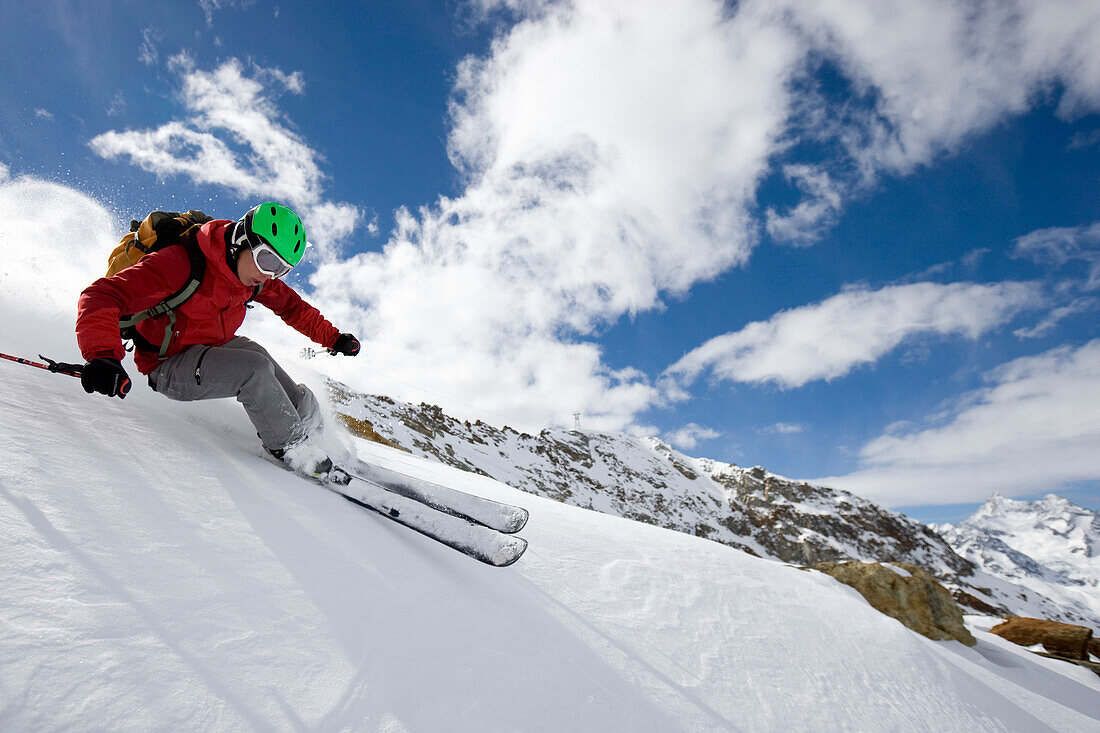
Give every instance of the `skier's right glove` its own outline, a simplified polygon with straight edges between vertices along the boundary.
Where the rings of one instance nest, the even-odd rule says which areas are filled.
[[[81,375],[81,383],[86,393],[99,392],[110,397],[117,396],[123,400],[133,384],[119,361],[113,358],[96,358],[90,360],[84,365]]]
[[[361,346],[360,342],[350,333],[341,333],[334,342],[333,346],[328,349],[329,353],[333,355],[342,354],[349,356],[355,356],[359,353]]]

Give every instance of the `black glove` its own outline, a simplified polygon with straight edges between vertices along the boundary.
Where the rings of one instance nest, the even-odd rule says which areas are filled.
[[[81,383],[86,393],[99,392],[110,397],[117,396],[121,399],[125,397],[133,384],[118,359],[110,358],[96,358],[90,360],[84,365],[81,376]]]
[[[152,225],[156,233],[158,242],[174,242],[178,241],[180,235],[188,225],[179,219],[179,214],[175,212],[165,212],[169,215]]]
[[[359,341],[350,333],[341,333],[337,338],[332,346],[328,350],[331,355],[342,354],[349,356],[355,356],[359,353],[361,346]]]

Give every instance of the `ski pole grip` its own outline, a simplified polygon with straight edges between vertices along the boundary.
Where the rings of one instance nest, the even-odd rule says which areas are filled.
[[[63,374],[75,377],[81,377],[83,369],[83,365],[70,363],[59,362],[48,358],[40,354],[39,358],[43,359],[46,363],[46,367],[50,372]]]

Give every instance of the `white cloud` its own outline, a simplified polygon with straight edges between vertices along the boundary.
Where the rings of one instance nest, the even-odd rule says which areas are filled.
[[[913,336],[958,334],[972,339],[1010,320],[1022,310],[1042,302],[1036,286],[1019,282],[990,285],[967,283],[948,284],[920,283],[890,286],[874,291],[861,287],[849,289],[820,303],[780,312],[767,321],[750,323],[740,330],[719,336],[694,349],[665,372],[683,384],[690,384],[708,370],[718,380],[754,383],[772,382],[786,388],[799,387],[811,381],[841,377],[860,365],[871,364]]]
[[[766,228],[769,235],[778,242],[796,245],[808,245],[816,243],[821,237],[824,231],[835,224],[841,205],[841,191],[826,171],[807,165],[788,165],[783,167],[786,179],[794,182],[805,198],[786,214],[782,216],[770,207],[766,213]]]
[[[1095,129],[1087,132],[1083,131],[1075,133],[1071,139],[1067,149],[1071,150],[1086,149],[1100,143],[1100,129]]]
[[[937,154],[954,151],[965,140],[1030,107],[1043,93],[1061,91],[1059,113],[1069,117],[1098,109],[1100,101],[1100,5],[1089,0],[1044,1],[1030,0],[972,2],[968,0],[821,0],[814,3],[765,1],[779,12],[787,11],[786,19],[822,53],[837,61],[857,90],[873,98],[872,108],[862,111],[839,109],[841,122],[829,122],[860,164],[893,173],[904,173],[932,161]]]
[[[35,116],[41,119],[50,120],[54,120],[54,115],[47,110],[41,108],[37,108],[33,111],[35,112]]]
[[[494,11],[508,10],[527,18],[538,16],[548,8],[556,4],[556,0],[468,0],[467,5],[476,13],[480,13],[483,19]]]
[[[711,440],[720,437],[721,433],[712,429],[692,423],[690,423],[667,435],[666,439],[670,444],[683,450],[693,450],[697,447],[700,440]]]
[[[603,364],[599,346],[584,340],[625,314],[659,307],[662,292],[681,292],[745,260],[757,240],[750,212],[755,184],[764,171],[786,114],[783,82],[800,52],[787,35],[764,26],[748,11],[732,20],[719,4],[703,0],[668,4],[592,3],[547,6],[537,22],[520,23],[495,43],[491,57],[464,61],[459,72],[448,152],[469,183],[461,196],[415,212],[400,212],[397,230],[381,254],[366,254],[322,269],[312,282],[323,294],[349,293],[357,307],[346,311],[369,340],[378,372],[409,375],[406,381],[500,412],[517,413],[528,422],[569,424],[572,412],[583,411],[586,426],[620,430],[659,399],[659,391],[637,372],[615,373]]]
[[[787,75],[798,51],[785,36],[762,26],[746,11],[734,23],[723,17],[722,6],[702,0],[674,4],[647,4],[643,13],[633,4],[581,3],[569,8],[559,5],[540,22],[520,24],[495,49],[491,59],[466,61],[459,73],[459,103],[452,108],[451,158],[472,179],[466,202],[508,207],[512,224],[545,239],[544,231],[532,228],[547,211],[565,231],[555,239],[561,253],[585,264],[608,264],[612,282],[595,284],[591,275],[569,275],[587,289],[602,288],[614,313],[652,306],[661,287],[679,291],[746,258],[755,240],[747,212],[757,177],[762,174],[786,113],[784,97],[773,93]],[[533,206],[540,211],[534,216],[524,215]]]
[[[126,111],[127,105],[125,97],[121,91],[118,91],[112,96],[111,103],[106,111],[106,114],[111,117],[119,116]]]
[[[1100,480],[1100,340],[1093,340],[1078,348],[1062,347],[1037,356],[1014,360],[987,375],[987,386],[967,396],[934,420],[938,424],[922,429],[899,430],[872,440],[861,449],[859,470],[849,475],[817,479],[813,482],[839,487],[890,505],[942,504],[982,501],[995,490],[1010,496],[1057,490],[1076,482]]]
[[[164,33],[157,29],[150,27],[143,30],[142,35],[142,42],[139,47],[139,60],[147,66],[153,66],[158,62],[159,56],[157,48],[157,44],[164,39]]]
[[[362,211],[351,204],[341,203],[323,202],[319,203],[301,205],[303,221],[308,222],[307,229],[311,244],[339,241],[349,238],[358,226],[362,218]]]
[[[1100,222],[1076,227],[1054,227],[1037,230],[1016,239],[1012,257],[1027,259],[1055,270],[1059,279],[1053,288],[1053,294],[1060,302],[1035,326],[1018,329],[1013,333],[1020,338],[1034,338],[1046,335],[1066,318],[1096,310],[1100,304],[1100,299],[1089,296],[1078,296],[1083,291],[1093,291],[1100,288]]]
[[[1084,286],[1088,290],[1100,288],[1100,222],[1076,227],[1056,227],[1037,230],[1015,240],[1014,256],[1030,259],[1038,263],[1060,266],[1073,262],[1084,262],[1088,269],[1087,281]]]
[[[318,161],[319,155],[282,122],[282,117],[274,103],[273,95],[282,90],[298,93],[304,88],[301,76],[272,69],[256,69],[252,76],[246,75],[241,62],[233,58],[210,72],[195,69],[193,60],[184,54],[171,58],[169,66],[181,74],[180,98],[192,115],[189,119],[172,121],[150,130],[108,131],[89,141],[94,153],[111,160],[127,158],[136,166],[160,176],[184,175],[197,184],[223,186],[243,196],[279,200],[299,209],[308,227],[312,244],[321,246],[322,254],[331,254],[334,245],[352,233],[362,215],[354,205],[324,201],[324,178]]]
[[[1075,315],[1100,309],[1100,299],[1092,297],[1083,297],[1075,299],[1067,305],[1052,309],[1042,321],[1032,327],[1018,329],[1013,332],[1018,338],[1036,338],[1046,335],[1065,319]]]
[[[198,3],[204,12],[206,20],[208,26],[213,26],[213,19],[215,11],[220,11],[227,8],[247,9],[256,4],[256,0],[198,0]],[[278,7],[275,12],[278,16]]]
[[[754,4],[769,7],[776,22],[800,38],[808,54],[805,76],[793,78],[798,93],[792,103],[795,114],[784,140],[793,147],[811,140],[834,152],[826,161],[815,164],[833,175],[832,190],[843,197],[867,191],[881,175],[904,175],[954,152],[977,136],[1040,103],[1058,102],[1058,114],[1068,120],[1100,109],[1100,4],[1089,0],[920,0],[815,0],[757,0]],[[814,75],[823,60],[832,63],[854,94],[837,99],[834,82],[826,92]],[[794,208],[792,226],[802,217],[823,216],[817,230],[831,222],[831,209],[811,192],[804,208]]]
[[[790,435],[802,433],[805,429],[804,425],[780,422],[757,431],[763,434]]]
[[[992,251],[988,248],[977,248],[968,252],[962,257],[961,262],[962,266],[968,271],[972,271],[976,269],[983,258]]]

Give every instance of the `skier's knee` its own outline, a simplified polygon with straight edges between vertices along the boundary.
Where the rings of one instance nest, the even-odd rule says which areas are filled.
[[[275,370],[273,362],[265,355],[254,352],[247,352],[243,351],[235,358],[235,367],[239,372],[241,378],[239,383],[245,388],[249,385],[276,380]]]
[[[243,365],[248,369],[254,372],[274,372],[274,365],[270,357],[263,353],[248,351],[243,351],[239,357]]]

